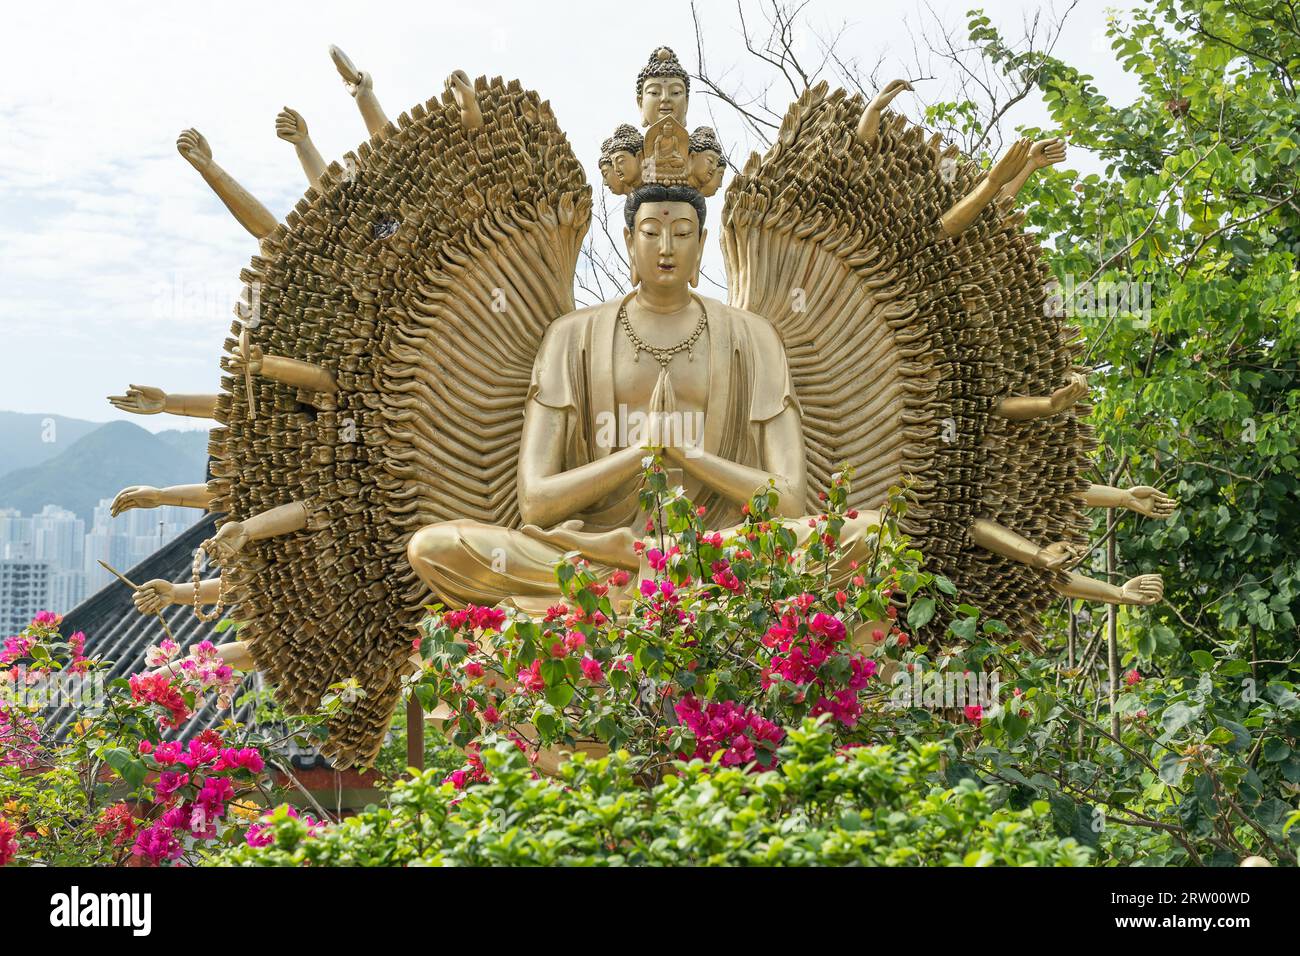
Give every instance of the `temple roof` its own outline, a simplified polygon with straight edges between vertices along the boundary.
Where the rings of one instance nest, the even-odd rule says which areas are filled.
[[[61,627],[64,636],[80,631],[86,635],[86,656],[113,662],[105,676],[106,680],[126,677],[147,670],[145,652],[166,636],[156,617],[139,614],[133,605],[131,589],[116,579],[65,614]],[[193,556],[200,542],[214,535],[217,515],[207,514],[192,527],[123,574],[137,585],[156,578],[178,583],[191,581]],[[167,608],[162,614],[182,652],[205,639],[217,644],[231,637],[216,630],[217,622],[204,622],[196,617],[191,607],[178,605]],[[165,736],[185,740],[207,728],[219,726],[229,716],[246,723],[251,717],[252,705],[236,708],[234,713],[219,712],[211,700],[179,728]],[[302,769],[329,766],[315,749],[293,748],[290,756],[295,767]],[[46,726],[61,735],[76,717],[75,709],[66,706],[55,714]],[[262,686],[260,675],[248,675],[236,695]]]

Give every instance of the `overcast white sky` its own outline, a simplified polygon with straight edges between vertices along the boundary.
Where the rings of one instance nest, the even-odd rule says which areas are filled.
[[[291,147],[274,135],[274,116],[286,104],[302,112],[326,161],[339,157],[365,136],[362,121],[326,54],[333,42],[374,75],[376,91],[390,118],[437,93],[450,70],[518,78],[548,99],[594,184],[599,144],[619,122],[635,121],[634,75],[655,45],[672,45],[690,70],[697,64],[688,0],[663,0],[655,4],[504,2],[223,2],[219,4],[98,2],[22,4],[6,10],[5,81],[0,86],[0,409],[106,420],[125,416],[153,430],[204,424],[168,416],[138,417],[119,414],[103,400],[133,381],[189,393],[216,389],[218,350],[228,328],[239,272],[257,246],[173,148],[178,131],[194,125],[208,138],[217,161],[279,216],[290,208],[306,185]],[[810,15],[828,26],[849,23],[841,50],[868,65],[886,57],[879,79],[915,75],[914,36],[934,15],[959,28],[968,8],[979,5],[1012,36],[1041,4],[1014,0],[811,0]],[[1095,76],[1102,92],[1121,102],[1133,96],[1134,83],[1120,71],[1102,35],[1109,2],[1081,0],[1055,52]],[[710,67],[739,83],[757,83],[759,74],[741,47],[733,2],[701,0]],[[725,143],[736,144],[740,131],[693,96],[690,124],[716,123]],[[1044,123],[1042,104],[1026,102],[1010,115],[1011,126]],[[926,100],[939,99],[951,79],[934,63],[936,76],[923,89]],[[918,119],[920,104],[903,96],[893,105]],[[761,3],[743,0],[751,23],[761,22]],[[1076,150],[1067,163],[1094,169]]]

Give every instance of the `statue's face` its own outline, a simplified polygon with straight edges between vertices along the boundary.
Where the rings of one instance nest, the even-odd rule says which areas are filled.
[[[706,233],[701,230],[695,209],[689,202],[645,202],[638,208],[633,230],[624,230],[629,259],[635,266],[641,282],[665,288],[684,287],[695,279],[703,251]]]
[[[717,162],[714,166],[709,182],[705,186],[708,195],[714,194],[720,188],[727,166],[721,162]]]
[[[685,125],[688,99],[685,81],[675,77],[647,79],[643,84],[638,103],[642,113],[642,125],[647,127],[671,114],[680,124]]]
[[[707,184],[712,180],[714,172],[718,164],[718,154],[708,150],[691,154],[691,173],[692,179],[697,188]]]
[[[617,195],[622,195],[626,193],[627,189],[626,185],[622,179],[615,171],[612,163],[608,161],[602,161],[599,166],[603,181],[608,189]]]
[[[611,155],[611,161],[616,174],[627,186],[639,185],[640,179],[640,164],[638,158],[628,151],[618,151]]]

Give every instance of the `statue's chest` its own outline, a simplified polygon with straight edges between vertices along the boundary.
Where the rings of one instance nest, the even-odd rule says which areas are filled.
[[[641,352],[638,360],[635,348],[624,338],[615,343],[612,358],[615,402],[629,411],[647,411],[661,370],[661,364],[647,352]],[[684,351],[674,355],[668,366],[669,376],[677,410],[703,412],[707,407],[710,394],[710,366],[707,340],[703,335],[694,349],[694,358]]]

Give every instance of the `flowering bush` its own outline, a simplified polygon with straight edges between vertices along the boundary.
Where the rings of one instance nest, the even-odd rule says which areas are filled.
[[[898,531],[905,499],[894,494],[858,565],[841,580],[845,487],[837,482],[808,535],[775,518],[772,495],[756,495],[743,525],[731,536],[704,530],[694,507],[655,470],[648,475],[646,505],[662,535],[644,550],[644,572],[601,581],[579,560],[565,559],[556,570],[565,598],[538,619],[497,608],[434,611],[417,642],[426,667],[408,685],[429,710],[446,701],[449,745],[427,744],[431,769],[396,783],[381,805],[340,823],[279,806],[265,765],[276,741],[232,722],[189,741],[164,740],[205,698],[228,702],[233,678],[206,645],[182,661],[173,647],[159,646],[152,662],[175,665],[176,678],[145,675],[113,683],[68,736],[55,740],[20,692],[44,673],[68,669],[93,677],[103,664],[85,657],[83,637],[63,641],[51,616],[5,642],[6,663],[24,662],[0,680],[0,863],[404,864],[408,863],[721,864],[1229,864],[1254,855],[1293,866],[1300,843],[1300,700],[1293,661],[1251,661],[1236,647],[1196,650],[1162,668],[1135,647],[1122,663],[1113,713],[1102,714],[1110,690],[1068,656],[1058,620],[1050,619],[1045,652],[1029,653],[931,574]],[[1003,676],[996,693],[955,698],[925,681],[935,673],[964,683]],[[344,681],[301,726],[313,732],[355,683]],[[380,755],[390,779],[399,776],[400,731]],[[293,726],[289,718],[265,705],[259,726]],[[589,751],[557,765],[554,748],[583,749]]]
[[[238,681],[205,641],[183,659],[170,641],[149,653],[152,664],[175,663],[176,678],[158,672],[134,675],[128,680],[104,681],[107,664],[84,655],[84,634],[61,639],[58,616],[43,611],[23,633],[6,640],[0,683],[0,866],[21,862],[60,865],[110,864],[153,865],[194,862],[201,846],[256,839],[256,822],[280,789],[268,773],[263,753],[273,751],[282,741],[227,720],[220,731],[209,729],[188,740],[164,740],[164,732],[182,726],[210,693],[226,708]],[[79,706],[80,719],[61,737],[46,726],[50,689],[71,674],[84,679],[95,694]],[[304,718],[295,726],[305,728],[315,718]]]
[[[789,523],[776,517],[776,492],[761,491],[745,506],[745,523],[729,535],[707,530],[698,511],[656,464],[648,471],[643,503],[659,546],[637,546],[646,568],[639,580],[621,569],[602,582],[581,558],[563,562],[556,569],[565,597],[540,619],[478,606],[435,614],[426,620],[418,646],[427,666],[413,688],[429,709],[442,702],[451,708],[450,735],[457,744],[471,748],[487,733],[510,737],[535,756],[549,747],[591,741],[630,751],[632,766],[651,783],[676,759],[696,757],[757,772],[772,767],[786,726],[797,726],[804,718],[829,715],[839,742],[879,739],[862,714],[869,691],[884,699],[876,668],[910,642],[895,606],[935,581],[917,570],[896,529],[904,501],[898,493],[867,542],[873,559],[864,565],[848,561],[838,543],[846,519],[858,517],[846,509],[847,481],[837,478],[803,545]],[[827,587],[837,563],[850,565],[842,587]]]
[[[208,858],[213,865],[341,866],[430,864],[435,865],[1084,865],[1091,855],[1073,839],[1053,835],[1049,804],[1040,801],[1018,810],[999,805],[997,790],[964,780],[951,787],[936,784],[943,747],[938,744],[838,748],[827,716],[789,729],[771,770],[754,773],[694,761],[676,764],[676,772],[648,790],[637,781],[637,762],[624,750],[594,761],[580,754],[561,768],[559,781],[538,777],[515,743],[498,739],[485,745],[480,755],[490,781],[459,791],[432,770],[397,784],[386,807],[370,809],[335,826],[315,829],[282,811],[271,823],[273,842],[224,850]]]

